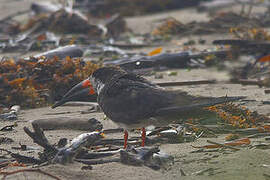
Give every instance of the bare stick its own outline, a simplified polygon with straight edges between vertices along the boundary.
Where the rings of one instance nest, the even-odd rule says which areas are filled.
[[[264,89],[265,94],[270,94],[270,89],[266,89],[265,91]]]
[[[246,137],[250,138],[256,138],[261,137],[270,136],[270,133],[255,133],[257,134],[253,134],[249,136]]]
[[[107,129],[103,130],[103,132],[104,134],[115,133],[123,132],[124,131],[123,128],[117,128],[115,129]]]
[[[231,149],[236,151],[240,150],[240,149],[232,147],[228,145],[222,144],[216,142],[210,141],[212,140],[207,140],[207,142],[213,144],[218,145],[222,147]]]
[[[93,160],[75,159],[75,161],[88,165],[95,165],[109,163],[116,162],[120,162],[120,158],[115,158],[111,159],[107,159]]]
[[[216,83],[216,80],[200,80],[196,81],[191,81],[175,82],[167,82],[155,83],[158,85],[163,87],[168,86],[180,86],[193,85],[208,84],[212,84]]]
[[[33,139],[34,143],[36,143],[45,149],[53,152],[58,152],[58,150],[56,148],[49,144],[49,143],[43,132],[43,130],[36,124],[32,124],[34,131],[35,132],[31,132],[27,127],[24,127],[24,129],[25,133]]]
[[[232,79],[231,82],[234,83],[245,85],[255,85],[262,86],[263,85],[261,81],[255,80],[241,79]]]
[[[21,170],[17,170],[8,172],[0,172],[0,174],[4,175],[2,179],[3,180],[5,180],[7,176],[23,172],[34,172],[46,175],[52,178],[57,180],[61,180],[60,178],[51,174],[46,172],[39,169],[19,169]]]

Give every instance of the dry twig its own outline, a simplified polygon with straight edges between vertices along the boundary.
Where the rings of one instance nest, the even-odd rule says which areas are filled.
[[[212,140],[207,140],[207,142],[213,144],[218,145],[222,147],[231,149],[236,151],[240,150],[240,149],[232,147],[228,145],[215,142],[211,141]]]
[[[158,85],[163,87],[170,86],[179,86],[194,85],[208,84],[212,84],[216,83],[216,80],[199,80],[195,81],[188,81],[178,82],[180,81],[176,82],[167,82],[155,83]]]
[[[39,169],[20,169],[18,170],[6,172],[0,172],[1,175],[3,175],[2,180],[5,180],[7,176],[12,175],[23,172],[34,172],[42,174],[50,177],[57,180],[61,180],[60,178],[56,176],[51,174]]]

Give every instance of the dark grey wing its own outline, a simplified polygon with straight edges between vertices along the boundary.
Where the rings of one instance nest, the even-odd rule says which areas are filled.
[[[154,112],[154,116],[165,116],[172,115],[176,114],[184,116],[182,117],[189,116],[191,117],[196,116],[200,116],[201,114],[207,112],[202,108],[211,106],[228,102],[235,101],[245,98],[245,97],[240,96],[236,97],[226,97],[228,96],[220,97],[200,97],[192,96],[181,92],[174,96],[176,97],[172,107],[170,106],[162,108],[157,109],[155,113]],[[178,92],[174,92],[175,94]]]
[[[105,85],[105,86],[98,97],[98,102],[101,107],[106,115],[111,119],[116,122],[125,123],[129,120],[129,124],[133,124],[140,123],[140,119],[146,119],[152,117],[154,112],[158,109],[169,106],[169,104],[171,101],[171,97],[167,95],[167,93],[162,88],[156,87],[151,84],[146,83],[122,78],[124,79],[119,79],[113,83]]]

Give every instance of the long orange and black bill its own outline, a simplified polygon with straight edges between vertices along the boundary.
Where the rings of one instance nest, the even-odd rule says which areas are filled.
[[[54,104],[52,107],[53,108],[55,108],[62,105],[67,102],[74,101],[92,102],[96,102],[97,98],[97,96],[91,83],[89,79],[87,79],[83,81],[76,85],[64,95],[62,99]]]

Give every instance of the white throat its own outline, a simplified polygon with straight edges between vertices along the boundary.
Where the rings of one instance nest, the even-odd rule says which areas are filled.
[[[90,77],[90,81],[93,86],[93,87],[98,95],[99,93],[100,95],[100,93],[104,87],[106,85],[103,83],[98,79],[96,79],[92,77],[91,79]]]
[[[101,94],[100,93],[104,87],[105,84],[98,80],[96,81],[97,83],[97,88],[96,86],[97,94]]]

